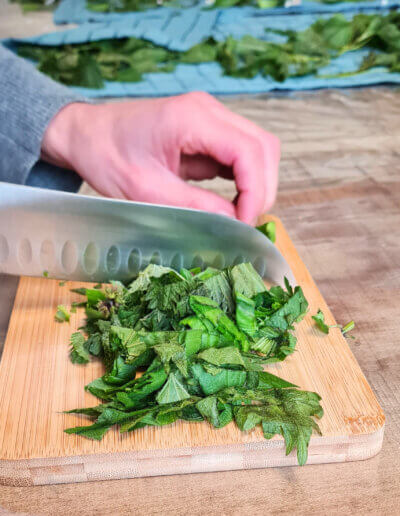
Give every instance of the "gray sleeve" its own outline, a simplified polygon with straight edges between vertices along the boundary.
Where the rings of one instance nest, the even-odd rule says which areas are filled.
[[[0,44],[0,181],[62,189],[73,191],[79,187],[81,181],[75,172],[67,171],[40,161],[41,144],[45,130],[51,120],[61,108],[70,103],[85,100],[66,87],[58,84],[37,71],[32,64],[18,57]]]

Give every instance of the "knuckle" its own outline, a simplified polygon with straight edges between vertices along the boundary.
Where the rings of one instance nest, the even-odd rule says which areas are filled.
[[[200,103],[209,102],[214,100],[212,96],[208,93],[203,91],[194,91],[185,94],[181,96],[183,101],[190,103]]]
[[[257,159],[264,161],[264,146],[262,142],[259,138],[251,138],[248,143],[250,150],[251,154]]]

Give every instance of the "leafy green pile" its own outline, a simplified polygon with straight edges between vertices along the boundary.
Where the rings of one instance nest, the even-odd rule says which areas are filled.
[[[129,12],[142,11],[162,7],[169,7],[180,8],[191,7],[195,5],[204,5],[205,8],[226,8],[236,6],[253,6],[262,9],[268,9],[278,7],[283,7],[285,4],[285,0],[215,0],[215,2],[208,4],[194,0],[191,2],[182,2],[178,0],[87,0],[86,8],[94,12],[108,13],[115,12]],[[58,1],[48,2],[45,0],[11,0],[20,4],[24,12],[43,10],[48,10],[57,5]],[[360,0],[313,0],[323,4],[331,4],[351,2],[357,2]]]
[[[57,0],[53,1],[43,0],[11,0],[11,2],[15,2],[20,5],[24,13],[33,12],[31,11],[51,10],[57,4]]]
[[[161,1],[153,0],[87,0],[87,9],[97,12],[123,12],[140,11],[164,6],[173,7],[186,7],[178,0],[165,0]],[[203,5],[209,8],[226,8],[236,6],[253,6],[262,9],[267,9],[285,6],[285,0],[216,0],[212,2],[191,2],[192,5]],[[356,2],[360,0],[315,0],[320,3],[325,4],[330,4],[352,2]]]
[[[154,0],[87,0],[86,6],[90,10],[97,12],[123,12],[142,11],[148,9],[152,9],[160,7],[176,7],[174,8],[186,7],[187,2],[176,0],[164,0],[160,1]],[[207,8],[224,8],[236,6],[253,6],[262,9],[266,9],[284,6],[286,0],[216,0],[212,3],[200,2],[193,0],[187,7],[198,5]],[[324,2],[328,0],[321,0]]]
[[[251,264],[241,264],[221,271],[210,268],[203,271],[182,269],[179,273],[169,268],[151,264],[127,287],[116,281],[102,289],[77,289],[85,298],[86,324],[82,331],[71,336],[71,360],[76,363],[88,363],[91,354],[102,359],[106,373],[85,388],[104,402],[96,407],[77,409],[68,412],[83,414],[95,420],[92,425],[70,428],[65,432],[100,440],[112,425],[119,425],[122,433],[148,426],[162,426],[180,419],[188,421],[207,421],[217,429],[234,421],[242,431],[248,431],[260,424],[267,440],[277,433],[283,435],[287,453],[297,447],[298,463],[306,463],[308,443],[313,429],[320,431],[312,416],[321,417],[323,413],[318,394],[300,390],[294,385],[264,370],[262,365],[283,360],[295,350],[296,339],[292,332],[294,324],[304,318],[308,305],[300,286],[293,289],[286,280],[286,290],[276,285],[268,290]],[[137,374],[139,369],[144,370],[141,376]]]
[[[372,50],[357,70],[335,76],[357,74],[377,66],[384,66],[388,72],[400,72],[400,13],[392,12],[387,15],[373,15],[357,14],[350,21],[340,14],[318,20],[304,31],[270,31],[286,37],[286,43],[274,43],[245,35],[240,41],[230,37],[220,43],[211,38],[183,52],[176,52],[142,39],[131,38],[116,40],[108,40],[56,47],[45,47],[22,43],[18,44],[18,55],[37,61],[39,70],[63,84],[92,88],[102,88],[105,81],[136,82],[142,80],[143,74],[157,72],[172,72],[178,64],[196,64],[208,62],[218,62],[227,76],[251,78],[259,74],[281,82],[288,78],[316,74],[333,59],[347,52],[365,47]]]

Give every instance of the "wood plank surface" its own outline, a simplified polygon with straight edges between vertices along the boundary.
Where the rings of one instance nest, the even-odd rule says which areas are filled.
[[[79,297],[69,291],[81,284],[73,282],[60,286],[58,281],[41,278],[21,278],[0,366],[0,465],[0,481],[16,485],[27,485],[186,473],[291,465],[297,464],[295,451],[285,457],[282,437],[266,442],[260,428],[246,433],[240,431],[234,423],[216,431],[211,425],[180,421],[164,427],[147,427],[128,434],[121,434],[114,428],[99,442],[65,434],[63,428],[83,424],[81,415],[62,414],[62,410],[95,405],[97,401],[83,386],[104,373],[100,361],[93,361],[87,366],[74,365],[68,360],[70,334],[82,324],[82,311],[72,315],[70,324],[58,324],[53,318],[58,304],[68,306]],[[321,307],[329,324],[335,324],[333,317],[278,218],[277,223],[277,245],[289,263],[310,304],[309,313],[296,329],[298,340],[296,352],[282,363],[270,366],[269,370],[305,389],[321,394],[325,413],[320,423],[322,437],[312,436],[309,449],[309,463],[338,462],[370,458],[380,450],[383,438],[384,414],[339,329],[334,327],[327,336],[317,329],[311,317]],[[266,216],[261,222],[272,219]]]

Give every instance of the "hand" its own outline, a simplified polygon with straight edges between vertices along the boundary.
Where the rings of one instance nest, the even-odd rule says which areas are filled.
[[[276,195],[280,154],[279,139],[244,118],[231,112],[211,96],[205,93],[190,93],[184,95],[168,98],[93,105],[82,103],[72,103],[63,108],[48,125],[42,144],[42,158],[54,164],[73,169],[98,192],[107,196],[145,202],[178,206],[210,211],[238,218],[247,223],[255,223],[257,216],[266,211],[272,206]],[[214,193],[188,184],[184,181],[210,179],[218,176],[235,180],[238,195],[233,203]]]

